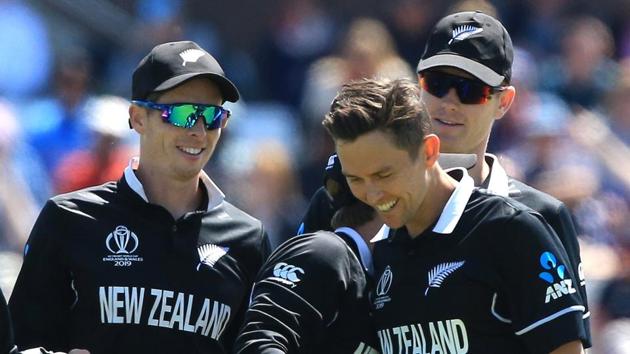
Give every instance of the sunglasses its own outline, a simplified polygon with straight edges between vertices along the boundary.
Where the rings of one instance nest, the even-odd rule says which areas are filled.
[[[132,103],[142,107],[153,109],[162,112],[161,116],[164,121],[174,126],[184,128],[192,128],[196,123],[199,118],[203,117],[205,128],[209,130],[217,129],[221,126],[222,122],[230,116],[231,112],[221,106],[191,103],[183,103],[161,104],[149,101],[133,100]]]
[[[441,98],[448,94],[451,88],[455,88],[458,97],[462,104],[484,104],[490,99],[493,93],[505,90],[501,87],[492,87],[478,80],[465,78],[435,71],[421,72],[420,85],[422,89],[437,97]]]

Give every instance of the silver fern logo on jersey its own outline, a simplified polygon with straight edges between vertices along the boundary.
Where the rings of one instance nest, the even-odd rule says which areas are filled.
[[[465,39],[472,35],[479,33],[483,31],[483,28],[474,26],[472,25],[462,25],[453,29],[452,38],[448,41],[449,46],[453,41],[460,41]]]
[[[229,247],[225,247],[219,246],[212,244],[206,244],[198,247],[197,249],[200,260],[199,264],[197,266],[197,271],[199,271],[201,265],[204,264],[210,267],[214,267],[217,261],[222,257],[229,251]]]
[[[137,235],[130,230],[126,226],[120,225],[107,235],[105,242],[106,249],[111,253],[102,259],[106,262],[112,262],[116,266],[124,267],[131,266],[134,262],[143,261],[143,258],[134,253],[138,250],[140,243]]]
[[[428,285],[425,291],[425,296],[427,296],[430,288],[440,288],[445,279],[458,269],[464,265],[465,261],[461,261],[459,262],[452,262],[442,263],[436,266],[430,271],[428,273]]]

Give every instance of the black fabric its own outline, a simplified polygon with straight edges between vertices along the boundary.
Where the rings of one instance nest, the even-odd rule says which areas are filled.
[[[586,281],[583,270],[578,239],[572,216],[566,205],[557,199],[524,183],[509,177],[509,196],[527,206],[540,213],[553,229],[560,240],[566,252],[574,274],[578,277],[579,283],[578,289],[584,305],[586,309],[584,317],[585,327],[587,333],[587,337],[583,344],[585,348],[591,347],[592,343],[590,332],[590,315],[586,287]]]
[[[512,72],[513,52],[513,46],[509,34],[502,24],[494,18],[478,11],[471,11],[452,14],[441,19],[432,30],[417,68],[418,72],[441,66],[452,66],[465,70],[491,86],[499,86],[503,80],[510,81]],[[469,62],[476,62],[491,70],[494,74],[485,72]]]
[[[170,89],[190,79],[200,76],[206,77],[217,84],[225,101],[237,102],[240,96],[236,87],[225,75],[223,70],[215,58],[193,41],[181,41],[164,43],[156,46],[141,61],[133,73],[132,86],[132,100],[144,100],[152,93]]]
[[[331,220],[337,209],[334,205],[332,200],[324,187],[320,187],[313,195],[298,230],[298,234],[307,233],[311,233],[319,230],[332,231]]]
[[[245,323],[237,340],[235,353],[373,353],[376,341],[369,313],[366,276],[358,259],[348,245],[354,241],[349,237],[341,238],[331,232],[319,232],[297,236],[283,243],[270,257],[263,267],[255,285],[250,306],[245,317]]]
[[[67,351],[72,348],[86,348],[92,353],[221,353],[230,351],[256,274],[269,252],[268,240],[260,222],[225,201],[210,211],[191,212],[176,221],[164,207],[148,203],[132,190],[124,179],[56,197],[48,201],[35,224],[27,243],[24,262],[9,303],[15,326],[16,343],[22,348],[42,346],[57,351]]]
[[[13,331],[9,312],[6,301],[3,294],[0,289],[0,353],[13,353],[16,349],[13,338]]]
[[[475,190],[468,201],[464,213],[451,234],[437,234],[430,228],[415,238],[411,238],[404,229],[392,230],[389,238],[376,243],[374,250],[375,278],[377,282],[373,299],[374,316],[382,353],[410,352],[414,350],[429,353],[439,348],[442,353],[548,353],[564,343],[576,340],[584,341],[587,336],[582,319],[584,308],[576,285],[578,281],[571,268],[565,251],[556,235],[540,214],[513,200]],[[502,308],[497,307],[497,299],[504,299]]]

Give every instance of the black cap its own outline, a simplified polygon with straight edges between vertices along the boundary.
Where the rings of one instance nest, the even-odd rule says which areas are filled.
[[[334,209],[337,210],[344,206],[351,205],[358,201],[358,200],[352,193],[342,172],[342,167],[337,154],[334,154],[329,157],[324,173],[324,186],[331,199]]]
[[[423,54],[417,68],[418,73],[428,69],[440,66],[447,66],[459,68],[473,75],[490,86],[498,87],[505,79],[508,83],[511,79],[511,70],[513,59],[513,47],[511,39],[505,27],[496,19],[483,13],[476,11],[474,12],[459,12],[442,18],[433,29],[431,33]]]
[[[132,99],[137,100],[146,99],[151,93],[170,89],[194,77],[205,76],[219,86],[224,100],[236,103],[240,96],[236,87],[230,80],[226,78],[223,70],[215,58],[194,42],[190,41],[167,42],[156,46],[140,62],[133,74],[132,85]]]

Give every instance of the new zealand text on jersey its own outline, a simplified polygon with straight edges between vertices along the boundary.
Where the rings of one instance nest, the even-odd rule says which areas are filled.
[[[193,315],[194,295],[159,289],[151,289],[146,291],[141,287],[130,287],[110,286],[99,288],[99,298],[102,323],[121,324],[134,324],[160,327],[189,332],[194,332],[218,340],[227,325],[231,312],[231,306],[204,298],[201,310]],[[142,317],[142,310],[146,300],[152,303],[150,312],[146,318]]]
[[[463,321],[459,319],[452,319],[450,320],[429,322],[425,324],[414,324],[395,327],[378,331],[378,335],[380,342],[383,354],[403,353],[416,354],[431,354],[435,353],[448,354],[463,354],[468,353],[469,344],[466,327]]]

